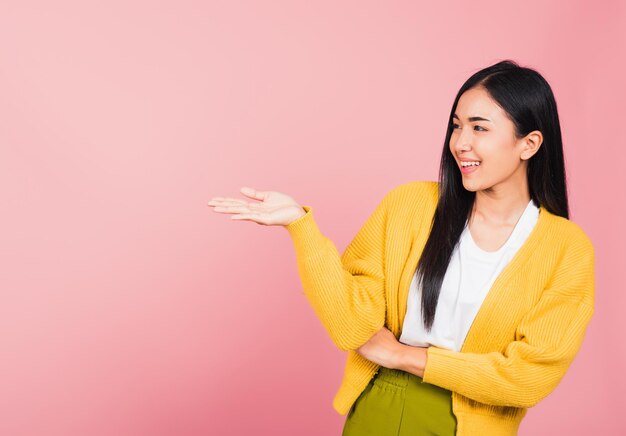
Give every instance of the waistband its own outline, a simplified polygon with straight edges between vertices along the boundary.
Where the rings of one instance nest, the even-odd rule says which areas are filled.
[[[432,392],[436,392],[441,395],[451,396],[452,391],[443,388],[438,386],[427,383],[424,383],[422,378],[414,374],[401,370],[388,368],[381,366],[372,380],[373,383],[382,382],[386,384],[390,384],[398,388],[406,388],[410,386],[415,386],[423,390],[427,390]]]
[[[405,387],[411,382],[423,383],[422,378],[418,376],[405,371],[396,369],[392,369],[385,367],[381,366],[375,376],[375,379],[383,380],[389,383],[399,387]]]

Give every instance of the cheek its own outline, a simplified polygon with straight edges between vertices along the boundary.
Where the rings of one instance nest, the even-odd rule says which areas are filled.
[[[502,138],[495,135],[493,137],[487,138],[480,143],[480,154],[484,160],[489,160],[489,162],[494,162],[502,165],[509,166],[519,161],[518,153],[515,147],[515,143],[512,143],[508,137]]]
[[[520,164],[520,160],[517,154],[511,149],[504,146],[499,149],[493,150],[483,157],[485,167],[488,171],[487,172],[493,175],[506,176],[517,170]]]

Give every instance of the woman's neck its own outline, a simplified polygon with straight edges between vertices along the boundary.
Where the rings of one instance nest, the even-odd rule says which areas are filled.
[[[498,226],[515,225],[530,201],[530,196],[527,189],[524,191],[520,190],[515,191],[509,190],[497,190],[491,189],[489,190],[477,191],[475,198],[471,215],[471,219]]]

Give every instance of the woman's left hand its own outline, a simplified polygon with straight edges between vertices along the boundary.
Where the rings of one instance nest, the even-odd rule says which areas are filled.
[[[391,331],[384,326],[364,344],[355,350],[360,354],[367,359],[379,365],[392,369],[399,369],[400,357],[406,345],[399,342]]]

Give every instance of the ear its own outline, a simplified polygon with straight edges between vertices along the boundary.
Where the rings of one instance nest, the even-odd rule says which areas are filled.
[[[539,149],[543,141],[543,137],[542,133],[538,130],[534,130],[528,134],[522,139],[523,145],[522,152],[520,156],[521,160],[527,160],[531,158]]]

